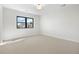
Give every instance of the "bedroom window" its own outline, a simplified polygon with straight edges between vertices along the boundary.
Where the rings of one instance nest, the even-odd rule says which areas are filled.
[[[28,17],[17,16],[16,23],[17,21],[17,28],[19,29],[22,28],[20,29],[27,28],[33,28],[34,26],[34,18]]]

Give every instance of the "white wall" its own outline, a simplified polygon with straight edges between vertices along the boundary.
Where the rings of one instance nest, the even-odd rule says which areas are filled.
[[[41,29],[42,33],[41,31],[42,34],[54,37],[56,37],[68,40],[72,41],[79,42],[79,5],[67,5],[64,7],[63,7],[56,5],[48,5],[48,7],[47,5],[43,11],[42,10],[41,23],[40,21],[41,25]]]
[[[0,7],[0,42],[2,39],[2,22],[3,18],[2,20],[3,16],[3,9],[1,4]]]
[[[25,13],[11,9],[7,8],[3,8],[3,29],[4,39],[3,40],[11,39],[25,36],[35,35],[39,33],[39,16],[31,14]],[[22,16],[29,17],[33,17],[34,19],[34,28],[28,29],[17,29],[16,24],[16,16]]]
[[[79,42],[79,15],[78,17],[79,13],[79,5],[66,5],[66,7],[62,7],[59,5],[46,5],[42,12],[41,19],[40,18],[39,16],[31,14],[25,13],[18,11],[6,8],[3,8],[3,20],[0,24],[0,29],[1,31],[0,32],[4,35],[3,38],[4,38],[3,40],[11,39],[19,37],[28,36],[32,35],[39,34],[39,32],[45,35],[52,36],[52,37],[56,37],[72,41]],[[35,25],[34,29],[17,29],[16,26],[16,16],[24,16],[28,17],[27,16],[33,17],[35,18],[34,27]],[[2,19],[2,13],[1,15],[2,10],[0,10],[0,22]],[[38,20],[40,19],[40,21]],[[41,28],[41,30],[39,29]],[[3,30],[1,30],[2,28]],[[2,23],[3,21],[3,24]],[[3,28],[2,27],[3,25]],[[40,28],[39,27],[40,25]]]

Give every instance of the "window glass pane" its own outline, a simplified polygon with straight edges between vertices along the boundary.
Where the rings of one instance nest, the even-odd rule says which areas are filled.
[[[33,18],[27,18],[27,28],[33,28]]]
[[[18,23],[17,26],[19,28],[25,28],[25,23]]]
[[[27,18],[27,23],[31,23],[33,20],[31,18]]]
[[[21,17],[16,18],[18,19],[17,22],[25,22],[25,18]]]

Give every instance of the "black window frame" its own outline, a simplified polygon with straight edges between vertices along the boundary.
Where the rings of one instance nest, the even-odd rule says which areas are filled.
[[[32,28],[34,28],[34,18],[31,17],[18,16],[16,17],[16,22],[17,24],[16,25],[18,29],[24,29],[29,27],[27,27],[27,18],[29,18],[32,19],[33,22],[33,24],[32,24]],[[18,17],[22,17],[22,18],[25,18],[25,22],[24,22],[25,23],[25,28],[18,28],[18,23],[21,23],[21,22],[19,22],[17,21]],[[23,23],[23,22],[22,23]]]

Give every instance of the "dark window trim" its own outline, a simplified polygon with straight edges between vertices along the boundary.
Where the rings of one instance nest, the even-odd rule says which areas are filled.
[[[34,18],[30,17],[18,16],[16,18],[16,22],[17,24],[16,25],[18,29],[22,29],[20,28],[18,28],[18,23],[25,23],[25,28],[27,28],[27,18],[32,19],[33,21],[32,29],[33,28],[34,28]],[[18,17],[25,18],[25,22],[18,22],[17,19]]]

